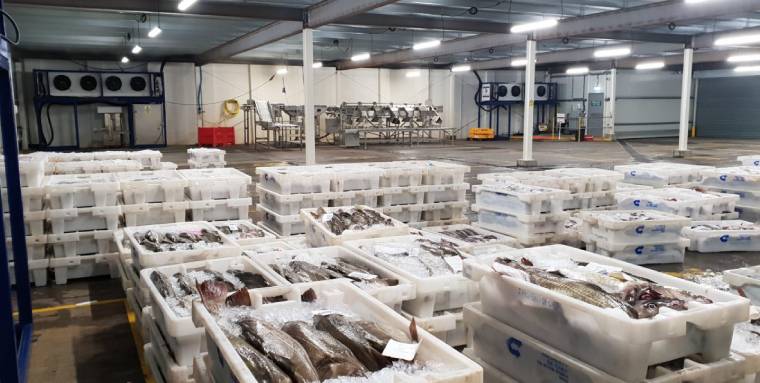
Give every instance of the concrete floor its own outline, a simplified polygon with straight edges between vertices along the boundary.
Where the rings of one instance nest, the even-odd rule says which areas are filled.
[[[33,289],[33,302],[35,310],[35,326],[29,382],[142,382],[145,378],[125,310],[124,297],[119,281],[103,278],[73,281],[65,286],[52,286]],[[672,161],[719,166],[735,165],[735,156],[760,152],[759,142],[749,140],[731,140],[695,139],[690,142],[691,156],[685,160],[672,160],[671,153],[678,143],[676,139],[653,139],[616,142],[538,142],[534,144],[535,157],[541,167],[587,166],[611,169],[615,165],[635,162]],[[473,168],[467,182],[476,183],[476,174],[501,171],[514,167],[516,160],[521,157],[521,142],[458,142],[454,145],[431,144],[411,147],[396,145],[372,146],[368,149],[345,149],[329,146],[317,148],[317,159],[319,163],[403,160],[414,159],[443,160],[467,164]],[[226,159],[229,165],[252,175],[256,167],[303,163],[303,152],[297,150],[281,151],[262,150],[256,151],[244,146],[228,148]],[[664,271],[681,271],[693,268],[718,270],[760,264],[760,253],[722,253],[718,254],[688,254],[686,264],[655,267]],[[185,147],[164,148],[164,161],[176,162],[181,168],[186,166]]]

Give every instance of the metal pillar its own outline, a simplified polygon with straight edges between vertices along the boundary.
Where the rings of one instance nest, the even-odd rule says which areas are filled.
[[[302,33],[303,41],[303,70],[304,92],[304,118],[306,165],[312,165],[316,163],[315,142],[315,124],[314,101],[313,56],[313,30],[309,28],[305,28]]]
[[[517,161],[517,166],[529,167],[538,165],[533,158],[533,122],[534,114],[535,78],[536,40],[529,39],[526,44],[526,58],[527,60],[525,72],[525,89],[523,133],[523,154],[522,159]]]
[[[611,128],[609,132],[611,137],[614,137],[615,132],[616,98],[616,82],[617,72],[616,68],[612,68],[610,72],[610,83],[609,92],[610,104],[609,108],[610,118],[610,128]]]
[[[689,129],[689,113],[692,79],[693,52],[693,48],[689,47],[684,50],[683,76],[682,80],[681,99],[679,125],[679,144],[678,148],[674,153],[674,157],[684,157],[688,152],[687,144]]]

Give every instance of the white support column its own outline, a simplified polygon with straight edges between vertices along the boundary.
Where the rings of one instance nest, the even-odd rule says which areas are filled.
[[[612,68],[610,74],[610,85],[609,90],[610,106],[609,110],[610,122],[610,128],[609,132],[611,137],[614,137],[615,131],[616,92],[617,78],[617,68]]]
[[[536,40],[528,39],[526,46],[526,58],[527,60],[525,72],[525,94],[523,130],[523,154],[522,159],[517,161],[517,165],[527,167],[536,166],[537,164],[533,157],[533,128],[535,85]]]
[[[313,52],[313,30],[309,28],[305,28],[302,33],[303,41],[303,68],[304,94],[304,125],[305,143],[306,165],[312,165],[316,163],[315,142],[315,124],[314,101]]]
[[[680,112],[679,127],[679,144],[678,148],[674,153],[674,157],[684,157],[687,153],[688,150],[687,145],[689,130],[689,111],[691,100],[692,74],[693,56],[693,48],[688,48],[684,49],[683,71]]]

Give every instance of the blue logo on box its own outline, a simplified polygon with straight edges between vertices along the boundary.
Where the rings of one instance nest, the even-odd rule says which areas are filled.
[[[522,341],[513,337],[510,337],[506,342],[506,344],[507,348],[510,353],[511,354],[517,358],[521,357],[520,349],[522,345]]]
[[[638,200],[634,200],[633,202],[634,206],[638,207],[640,206],[640,202],[642,201]]]
[[[756,160],[752,163],[756,166],[760,166],[760,160]]]
[[[642,234],[644,231],[645,227],[643,226],[639,226],[635,228],[635,232],[638,234]]]
[[[641,255],[643,253],[644,247],[642,246],[638,246],[640,247],[635,248],[634,252],[638,255]]]
[[[724,235],[720,237],[720,241],[725,243],[726,241],[727,243],[730,237],[729,235]]]
[[[629,174],[632,176],[636,176],[636,172],[634,169],[632,172],[631,170]]]
[[[722,181],[726,181],[727,179],[727,175],[722,175],[718,178]]]

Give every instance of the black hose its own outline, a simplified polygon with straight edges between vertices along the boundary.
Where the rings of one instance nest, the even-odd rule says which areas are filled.
[[[474,73],[478,80],[478,86],[476,92],[474,96],[474,101],[477,107],[482,110],[489,113],[491,112],[498,107],[492,107],[489,109],[484,108],[479,102],[483,82],[477,71],[471,71]]]
[[[48,104],[47,106],[46,113],[48,123],[50,130],[50,137],[49,141],[45,139],[45,143],[44,146],[46,147],[50,146],[53,142],[55,135],[51,118],[50,111],[52,104]],[[42,137],[43,138],[45,138],[44,133]]]

